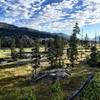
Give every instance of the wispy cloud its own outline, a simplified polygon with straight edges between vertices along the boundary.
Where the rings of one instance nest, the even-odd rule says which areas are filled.
[[[71,27],[72,27],[75,22],[79,22],[80,27],[81,26],[93,24],[98,23],[100,23],[100,1],[98,0],[0,0],[0,21],[2,21],[15,24],[16,25],[25,26],[31,28],[37,29],[45,31],[55,32],[57,31],[61,32],[61,31],[65,32],[67,30]]]

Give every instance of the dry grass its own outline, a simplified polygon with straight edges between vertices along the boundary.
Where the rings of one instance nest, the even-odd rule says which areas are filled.
[[[0,58],[10,58],[11,57],[10,54],[11,54],[11,50],[9,49],[3,49],[5,50],[0,50]],[[27,52],[31,52],[31,49],[33,48],[24,48],[24,51]],[[44,49],[46,48],[42,47],[40,49],[41,52],[45,50]],[[17,53],[19,50],[17,47],[16,49]]]
[[[1,98],[0,96],[0,100],[15,100],[13,99],[19,100],[21,99],[15,99],[20,95],[22,95],[23,96],[28,93],[27,89],[35,89],[37,98],[37,100],[50,100],[52,99],[48,96],[52,96],[51,90],[50,90],[52,86],[53,85],[47,84],[45,84],[43,80],[35,85],[30,85],[30,83],[26,81],[30,78],[32,72],[32,68],[30,64],[22,66],[20,66],[12,68],[13,67],[9,68],[10,67],[4,68],[5,69],[0,68],[0,93],[2,93]],[[93,73],[94,69],[90,68],[86,66],[86,67],[79,65],[81,66],[71,69],[70,70],[70,71],[72,75],[68,80],[61,81],[61,84],[63,91],[64,96],[66,97],[72,94],[72,92],[76,90],[84,80],[85,79],[86,79],[88,73],[92,71]],[[0,51],[0,57],[2,58],[7,57],[8,54],[10,54],[10,50],[6,50],[4,53],[4,51]],[[66,55],[66,49],[64,52],[63,59],[66,58],[65,61],[65,63],[69,61],[67,60]],[[44,62],[40,64],[43,66],[48,66],[48,62]],[[81,59],[81,55],[79,55],[80,60],[86,59],[85,58],[86,54],[83,54],[84,59]],[[31,50],[31,48],[27,48],[26,50],[27,52]],[[45,50],[43,49],[45,48],[41,48],[41,51]],[[87,52],[87,55],[89,55],[89,52]],[[12,96],[16,94],[17,94],[16,96]],[[83,51],[84,53],[84,50]]]
[[[16,68],[10,68],[0,69],[0,79],[6,78],[9,77],[18,76],[22,76],[30,74],[32,70],[32,67],[29,65],[23,65],[25,66],[20,66]]]
[[[27,66],[20,66],[16,68],[10,68],[0,69],[0,93],[3,93],[3,95],[2,95],[0,100],[4,100],[8,99],[9,100],[13,100],[14,97],[16,100],[21,100],[16,98],[21,97],[25,98],[24,97],[26,93],[27,94],[29,93],[28,91],[29,89],[33,90],[34,88],[36,95],[37,99],[35,100],[52,100],[51,97],[54,94],[51,92],[52,84],[46,83],[45,84],[45,80],[42,80],[38,82],[38,83],[34,85],[30,85],[30,83],[26,81],[30,78],[32,70],[32,69],[30,65],[25,65]],[[79,67],[75,68],[69,71],[73,74],[72,75],[68,80],[61,81],[61,86],[63,94],[65,98],[73,93],[76,89],[80,87],[81,84],[86,78],[89,71],[89,70],[83,67],[77,68]],[[22,100],[23,100],[25,99],[21,99]]]

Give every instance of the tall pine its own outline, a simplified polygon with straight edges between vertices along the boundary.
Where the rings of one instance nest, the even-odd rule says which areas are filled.
[[[32,54],[31,52],[32,56],[31,57],[32,61],[33,73],[34,71],[33,77],[35,73],[36,75],[37,69],[38,68],[40,67],[40,62],[41,56],[39,51],[40,45],[39,39],[36,39],[35,41],[34,48],[32,50]]]
[[[78,26],[78,24],[77,22],[73,28],[73,32],[70,38],[69,45],[70,48],[69,49],[70,52],[69,59],[72,67],[74,67],[75,62],[77,59],[78,52],[77,49],[77,36],[75,35],[79,34],[80,30]]]
[[[15,43],[15,39],[13,38],[12,40],[10,50],[11,48],[11,55],[12,59],[17,59],[16,56],[16,52],[15,47],[16,47]]]
[[[24,52],[23,41],[21,37],[19,40],[19,56],[20,58],[24,58]]]

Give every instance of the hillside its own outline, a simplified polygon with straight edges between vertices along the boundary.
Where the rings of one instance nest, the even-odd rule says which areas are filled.
[[[57,35],[61,36],[65,38],[66,37],[67,39],[68,36],[62,33],[57,33],[59,34],[55,33],[52,33],[40,31],[28,28],[23,27],[19,27],[9,24],[0,22],[0,36],[15,36],[19,37],[25,35],[35,37],[48,38],[55,37],[53,36]]]

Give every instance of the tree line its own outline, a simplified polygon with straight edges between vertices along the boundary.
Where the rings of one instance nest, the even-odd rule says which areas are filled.
[[[67,50],[67,55],[70,62],[70,66],[73,67],[74,67],[76,62],[77,62],[78,56],[78,46],[80,43],[81,41],[81,46],[84,46],[86,50],[87,49],[91,48],[89,49],[91,49],[91,54],[90,56],[91,62],[95,62],[97,61],[97,52],[96,45],[94,45],[90,47],[90,43],[88,39],[87,33],[84,41],[81,40],[80,42],[78,38],[77,39],[77,34],[80,34],[80,29],[78,25],[78,24],[77,22],[73,28],[72,33],[70,37],[70,39],[71,40],[67,41],[62,37],[57,35],[53,36],[55,37],[48,40],[45,40],[41,42],[40,37],[36,38],[26,36],[26,35],[19,37],[1,37],[0,40],[1,47],[9,47],[11,50],[11,55],[12,59],[23,58],[24,58],[24,48],[27,47],[32,47],[32,53],[31,51],[33,62],[33,67],[36,68],[40,66],[40,62],[41,56],[39,49],[42,44],[45,48],[45,52],[47,56],[48,61],[51,67],[56,68],[60,68],[64,66],[64,61],[62,55],[63,57],[64,52],[63,52],[66,45],[68,45]],[[19,52],[16,52],[16,48],[19,48]],[[94,64],[96,63],[92,63]]]

